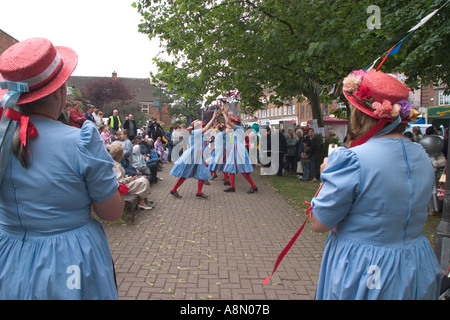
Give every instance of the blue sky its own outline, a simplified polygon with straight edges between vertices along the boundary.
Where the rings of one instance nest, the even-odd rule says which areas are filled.
[[[146,35],[137,32],[141,17],[135,8],[131,7],[133,0],[79,0],[75,1],[63,0],[20,0],[18,1],[2,1],[1,7],[0,29],[20,41],[34,37],[45,37],[52,41],[54,45],[68,46],[75,50],[79,56],[79,62],[74,74],[80,76],[111,76],[112,72],[116,71],[119,77],[129,77],[144,78],[149,77],[149,71],[156,71],[152,58],[156,56],[160,50],[158,41],[154,40],[150,41]]]

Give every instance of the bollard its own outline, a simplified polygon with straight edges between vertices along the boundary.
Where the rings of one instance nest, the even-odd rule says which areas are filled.
[[[449,175],[447,172],[446,177],[445,192],[445,196],[443,202],[442,217],[440,222],[436,230],[435,249],[435,253],[439,262],[442,271],[445,272],[450,264],[450,186]],[[448,156],[447,160],[447,164],[446,169],[450,168],[450,160]],[[449,143],[448,154],[450,157],[450,145]]]

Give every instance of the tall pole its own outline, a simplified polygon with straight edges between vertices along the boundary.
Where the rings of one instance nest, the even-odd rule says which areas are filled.
[[[162,122],[162,110],[163,106],[162,99],[162,85],[163,84],[159,83],[160,95],[160,105],[159,109],[160,117],[160,122]]]
[[[442,218],[436,230],[435,249],[435,253],[440,264],[441,269],[444,273],[450,264],[450,181],[448,171],[450,167],[450,142],[448,145],[446,173],[445,196],[443,202]]]

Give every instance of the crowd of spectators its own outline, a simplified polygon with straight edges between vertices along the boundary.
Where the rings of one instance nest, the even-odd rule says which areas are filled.
[[[316,181],[320,178],[316,173],[320,160],[318,156],[320,142],[312,127],[298,127],[294,128],[290,127],[286,132],[282,129],[279,133],[279,149],[281,169],[277,171],[277,175],[282,176],[283,173],[290,174],[296,174],[300,180],[307,181]],[[439,177],[443,172],[446,163],[448,143],[448,128],[441,132],[431,125],[423,132],[419,126],[412,126],[410,131],[405,131],[404,136],[414,142],[419,143],[423,137],[431,135],[440,136],[443,141],[442,152],[436,155],[430,156],[433,165]],[[324,142],[328,145],[327,139],[336,137],[336,141],[332,142],[349,149],[351,142],[356,138],[349,132],[342,143],[338,140],[332,129]],[[271,130],[268,126],[266,135],[271,136]],[[269,147],[264,147],[270,149],[270,144]]]
[[[317,163],[319,152],[319,143],[313,128],[309,127],[297,128],[288,128],[287,133],[283,129],[274,133],[274,135],[278,136],[278,142],[279,151],[271,150],[271,140],[277,138],[272,136],[272,131],[270,127],[266,127],[267,145],[261,144],[259,152],[264,154],[266,151],[269,156],[275,155],[278,151],[279,161],[278,160],[279,166],[276,175],[281,176],[285,173],[290,174],[296,174],[299,180],[315,182],[318,181]],[[270,167],[270,164],[265,165]]]
[[[97,107],[90,105],[84,106],[85,113],[80,109],[81,103],[74,100],[74,102],[67,102],[65,107],[58,120],[63,123],[80,129],[85,121],[91,121],[95,123],[105,147],[112,157],[115,163],[114,170],[116,174],[117,181],[127,187],[129,193],[138,195],[140,199],[138,206],[141,209],[148,210],[152,209],[151,188],[155,186],[158,181],[163,179],[158,177],[158,172],[163,170],[164,164],[171,162],[171,151],[173,146],[171,136],[173,127],[165,134],[163,129],[155,118],[150,119],[140,129],[130,113],[122,122],[116,109],[109,118],[104,118],[102,113]]]

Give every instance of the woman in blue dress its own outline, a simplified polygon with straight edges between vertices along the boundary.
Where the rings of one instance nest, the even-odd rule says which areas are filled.
[[[171,175],[179,177],[176,183],[170,192],[173,195],[178,198],[181,198],[177,190],[187,178],[194,178],[198,180],[198,189],[196,195],[197,198],[206,199],[206,195],[201,192],[205,181],[211,178],[211,174],[203,158],[203,152],[205,145],[209,142],[204,140],[203,133],[205,132],[212,126],[217,116],[215,111],[210,121],[204,126],[200,120],[196,120],[191,123],[192,131],[191,129],[190,145],[189,149],[185,151],[175,163],[170,172]]]
[[[119,185],[116,181],[112,161],[93,122],[86,120],[81,129],[65,125],[56,121],[66,101],[67,89],[65,83],[77,64],[77,54],[67,47],[54,47],[47,39],[35,38],[17,43],[5,51],[0,57],[0,96],[4,110],[0,125],[1,154],[0,165],[0,235],[0,299],[118,299],[112,260],[107,239],[101,224],[91,215],[91,206],[100,218],[107,220],[118,220],[123,213],[124,201],[118,190]]]
[[[240,119],[235,117],[229,119],[227,107],[222,107],[221,109],[224,116],[226,125],[230,128],[227,132],[226,147],[226,162],[223,171],[229,174],[230,182],[230,187],[224,190],[226,192],[235,192],[235,174],[240,173],[248,181],[251,186],[250,190],[246,192],[250,194],[258,191],[257,187],[250,176],[250,174],[253,170],[252,164],[250,162],[248,151],[245,145],[245,134],[244,129],[241,124]]]
[[[358,136],[349,149],[341,148],[334,150],[321,168],[322,187],[311,203],[312,208],[311,221],[313,229],[319,232],[330,231],[324,251],[316,295],[316,299],[381,299],[385,300],[428,299],[438,299],[441,271],[435,255],[427,239],[421,231],[427,218],[427,210],[434,182],[433,168],[426,152],[418,145],[405,138],[402,134],[409,121],[414,121],[418,113],[408,100],[410,90],[398,80],[380,71],[354,71],[344,81],[344,94],[352,105],[352,129]]]
[[[223,172],[226,160],[226,135],[225,126],[222,124],[217,127],[217,132],[214,136],[214,148],[211,153],[211,155],[206,162],[210,171],[212,175],[211,181],[217,178],[217,172],[222,171],[224,175],[224,185],[230,185],[228,177],[228,173]]]

